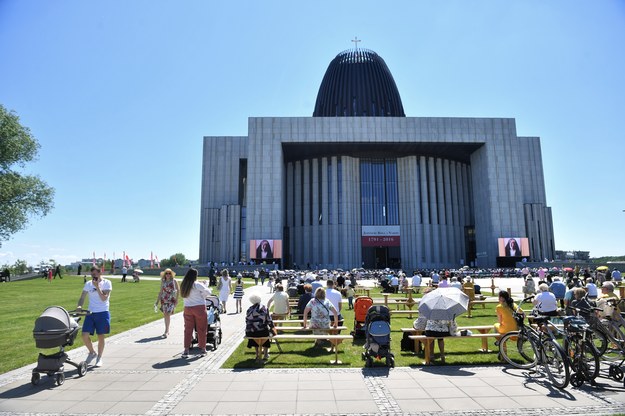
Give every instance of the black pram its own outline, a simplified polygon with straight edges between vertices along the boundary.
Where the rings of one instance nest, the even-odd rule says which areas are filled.
[[[85,376],[87,369],[86,362],[82,361],[79,364],[69,360],[68,356],[64,351],[64,347],[73,344],[79,330],[78,322],[80,318],[76,319],[69,314],[64,308],[57,306],[53,306],[45,309],[43,313],[36,319],[33,334],[37,348],[45,349],[59,347],[59,351],[55,354],[47,355],[39,353],[37,366],[32,372],[31,382],[34,386],[40,382],[40,373],[44,373],[50,376],[55,376],[55,381],[57,385],[63,384],[65,379],[64,370],[64,364],[67,363],[77,368],[79,377]]]
[[[221,342],[222,336],[221,324],[220,320],[221,304],[218,297],[215,295],[209,295],[206,299],[207,318],[208,322],[207,327],[207,345],[212,345],[213,352],[218,346]],[[192,342],[192,346],[198,343],[197,334],[195,330]]]
[[[366,351],[362,353],[362,357],[366,362],[365,367],[373,367],[373,359],[380,360],[385,359],[386,366],[390,367],[394,367],[394,354],[390,351],[391,341],[390,310],[385,306],[372,306],[368,309],[365,321],[365,333],[366,341],[364,347]]]

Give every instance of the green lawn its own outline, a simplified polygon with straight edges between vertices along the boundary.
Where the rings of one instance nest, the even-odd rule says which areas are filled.
[[[67,276],[61,280],[57,279],[49,283],[41,278],[0,284],[0,374],[36,361],[39,350],[35,346],[32,331],[36,319],[46,307],[56,305],[61,306],[68,310],[74,309],[83,287],[83,278],[79,276]],[[162,314],[153,312],[153,304],[159,289],[159,281],[142,280],[139,284],[131,283],[122,284],[114,279],[111,299],[112,335],[119,333],[162,318]],[[270,361],[264,366],[270,368],[328,367],[335,354],[311,348],[312,342],[281,342],[285,353],[277,354],[277,348],[273,347]],[[446,343],[446,360],[448,364],[487,364],[498,363],[496,353],[477,353],[481,340],[462,339]],[[397,366],[421,365],[423,358],[400,350],[401,333],[400,328],[412,326],[413,319],[406,317],[392,317],[392,350],[395,355]],[[361,354],[364,340],[343,343],[339,348],[339,358],[345,367],[362,367]],[[227,368],[243,368],[256,367],[253,349],[247,349],[243,342],[223,366]],[[496,322],[495,305],[491,304],[484,309],[475,309],[471,319],[462,316],[456,320],[459,325],[486,325]],[[353,328],[354,318],[353,311],[344,310],[345,326]],[[69,350],[83,345],[79,334],[74,345],[65,349]],[[382,297],[377,288],[371,292],[372,297]],[[493,348],[493,339],[488,343]],[[392,297],[403,297],[403,295],[392,295]]]
[[[60,306],[68,310],[74,309],[81,294],[83,285],[83,276],[65,276],[63,280],[55,279],[50,283],[42,278],[0,284],[0,374],[36,361],[39,351],[50,353],[55,350],[40,350],[36,348],[32,333],[36,318],[49,306]],[[153,307],[161,282],[144,280],[139,283],[121,283],[117,280],[113,280],[113,291],[111,297],[111,334],[117,334],[163,317],[161,313],[153,313]],[[70,350],[83,345],[79,331],[75,344],[65,350]],[[86,301],[84,306],[88,306]]]
[[[334,360],[334,354],[321,349],[312,348],[313,341],[304,341],[280,342],[284,353],[279,353],[277,347],[272,345],[270,361],[264,364],[255,364],[255,354],[253,348],[247,348],[247,340],[242,343],[223,365],[224,368],[249,368],[261,366],[267,368],[335,367],[330,361]],[[451,365],[460,364],[476,365],[500,363],[497,358],[497,351],[484,353],[478,351],[481,346],[481,339],[455,339],[445,344],[446,363]],[[392,334],[391,349],[395,357],[395,366],[414,366],[423,364],[423,355],[419,355],[406,351],[401,351],[400,344],[402,336],[401,327],[411,327],[415,318],[393,316],[391,320]],[[338,367],[363,367],[364,363],[361,358],[364,343],[364,339],[357,339],[352,342],[343,342],[339,348],[339,359],[342,363]],[[480,306],[473,310],[473,318],[467,318],[466,314],[456,319],[459,326],[491,325],[497,322],[495,310],[495,304],[487,304],[484,309]],[[343,309],[345,324],[351,331],[354,325],[354,314],[352,310]],[[380,289],[373,289],[370,296],[376,298],[381,297]],[[489,348],[494,349],[494,339],[489,339]],[[403,297],[403,295],[390,295],[394,297]],[[434,353],[438,353],[437,345]]]

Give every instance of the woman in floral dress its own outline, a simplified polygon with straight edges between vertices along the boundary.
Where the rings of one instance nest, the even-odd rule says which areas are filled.
[[[338,313],[333,305],[326,297],[326,293],[325,289],[321,287],[316,290],[314,298],[311,299],[304,310],[303,324],[305,328],[312,328],[314,334],[327,334],[330,327],[330,315],[333,315],[334,319],[333,327],[338,328]],[[310,324],[308,327],[307,323],[309,314],[310,312]],[[314,346],[319,346],[321,341],[317,340]],[[315,331],[315,329],[327,329],[324,331]]]
[[[165,331],[161,337],[166,338],[169,334],[170,318],[174,311],[179,299],[179,287],[178,282],[174,279],[175,273],[169,268],[161,272],[161,287],[156,300],[155,305],[157,307],[160,301],[160,309],[163,314],[165,325]]]

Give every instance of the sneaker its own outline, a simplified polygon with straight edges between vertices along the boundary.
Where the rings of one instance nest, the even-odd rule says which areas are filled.
[[[101,357],[98,357],[96,360],[95,364],[93,365],[96,367],[102,367],[103,365],[103,361]]]
[[[186,350],[182,353],[181,357],[184,359],[188,358],[189,354],[190,353]]]
[[[201,350],[199,354],[200,357],[203,357],[207,355],[207,351],[205,350]]]
[[[97,356],[97,353],[93,352],[94,353],[89,352],[87,356],[85,362],[88,366]]]

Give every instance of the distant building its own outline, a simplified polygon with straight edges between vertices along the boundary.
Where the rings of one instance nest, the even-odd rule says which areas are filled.
[[[555,255],[555,260],[560,261],[590,261],[590,251],[564,251],[556,250]]]
[[[514,118],[468,118],[406,117],[398,89],[384,60],[372,50],[358,49],[341,52],[332,60],[321,83],[312,117],[249,117],[247,137],[213,136],[204,137],[201,207],[200,262],[234,262],[252,260],[258,263],[278,262],[283,266],[355,268],[363,266],[369,268],[400,267],[404,269],[454,267],[465,264],[483,267],[512,262],[523,257],[533,260],[553,259],[555,255],[551,208],[546,203],[541,150],[539,137],[518,137]],[[506,259],[502,253],[502,239],[512,237],[523,243],[529,253]]]

